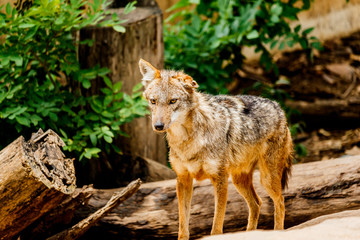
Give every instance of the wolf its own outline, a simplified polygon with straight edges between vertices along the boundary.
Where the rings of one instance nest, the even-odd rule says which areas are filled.
[[[189,239],[189,227],[190,209],[193,187],[193,179],[199,180],[210,179],[214,187],[215,209],[211,234],[222,234],[227,197],[228,179],[231,174],[233,184],[246,201],[249,209],[247,230],[257,229],[261,200],[255,191],[252,181],[254,169],[258,166],[261,178],[261,182],[274,203],[274,229],[279,230],[284,228],[285,206],[281,190],[286,187],[291,170],[293,155],[293,144],[284,112],[278,103],[261,97],[246,95],[231,96],[225,95],[209,95],[197,91],[198,85],[192,77],[181,71],[167,70],[159,70],[146,61],[140,58],[139,65],[143,84],[145,89],[143,94],[149,103],[152,117],[152,125],[154,132],[165,133],[170,148],[169,157],[170,163],[177,176],[177,190],[179,217],[179,226],[178,239]]]

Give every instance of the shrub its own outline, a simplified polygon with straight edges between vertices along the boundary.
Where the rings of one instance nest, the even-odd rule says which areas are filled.
[[[109,2],[97,0],[85,7],[85,0],[35,0],[33,5],[23,13],[19,13],[7,3],[5,7],[5,13],[0,13],[0,125],[1,131],[5,136],[0,141],[0,149],[6,145],[20,134],[26,135],[40,127],[44,129],[51,128],[60,133],[66,144],[65,150],[71,152],[80,159],[98,157],[100,152],[106,153],[122,151],[112,142],[116,135],[124,135],[119,126],[137,117],[144,116],[147,112],[146,107],[147,103],[142,99],[139,85],[134,88],[132,96],[121,92],[121,82],[113,84],[107,76],[109,69],[97,67],[86,69],[81,69],[77,56],[77,45],[82,44],[91,44],[90,40],[79,42],[76,38],[76,32],[85,27],[94,26],[113,27],[115,31],[124,32],[125,28],[121,24],[125,21],[119,19],[116,14],[109,16],[109,12],[105,9]],[[106,87],[102,88],[100,93],[96,95],[90,95],[88,90],[91,86],[91,81],[99,76],[104,80]],[[127,5],[124,12],[125,15],[134,8],[134,2]]]
[[[260,62],[267,71],[271,70],[278,75],[278,68],[273,62],[269,51],[274,48],[283,49],[286,45],[290,47],[296,44],[300,44],[302,48],[306,49],[311,57],[313,48],[320,48],[317,38],[308,36],[312,28],[301,30],[300,24],[292,29],[289,24],[289,20],[296,20],[299,12],[309,8],[311,0],[291,0],[287,1],[275,0],[238,1],[232,0],[181,0],[168,10],[178,10],[165,21],[172,24],[165,24],[164,38],[165,46],[165,62],[168,67],[175,68],[181,68],[193,76],[200,84],[201,89],[215,93],[227,93],[226,84],[232,80],[232,75],[236,69],[240,68],[244,59],[242,52],[243,46],[254,47],[256,52],[260,53]],[[302,7],[296,7],[296,2],[302,2]]]

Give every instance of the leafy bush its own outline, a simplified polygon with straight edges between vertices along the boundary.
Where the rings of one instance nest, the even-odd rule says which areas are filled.
[[[140,85],[135,87],[132,95],[128,95],[121,92],[121,82],[113,84],[107,76],[109,70],[98,66],[88,69],[81,69],[77,56],[77,45],[82,44],[92,44],[89,40],[81,42],[76,40],[76,31],[89,26],[102,26],[113,27],[115,31],[124,32],[125,28],[120,25],[124,22],[115,14],[106,18],[110,13],[104,8],[108,5],[107,1],[94,0],[88,7],[84,7],[86,1],[80,0],[35,0],[33,6],[21,14],[8,4],[5,7],[5,13],[0,13],[0,129],[3,136],[0,142],[0,148],[5,146],[20,134],[26,135],[40,127],[44,129],[51,128],[61,133],[66,144],[65,150],[73,152],[75,156],[89,158],[98,157],[100,152],[121,152],[120,148],[113,144],[113,140],[116,135],[125,135],[120,129],[120,125],[130,121],[134,118],[147,115],[146,102],[141,98]],[[105,82],[106,87],[102,88],[100,94],[92,95],[87,91],[91,86],[91,81],[100,76]],[[125,9],[125,15],[134,8],[134,2],[127,5]]]
[[[296,20],[299,12],[309,8],[311,0],[291,0],[287,1],[275,0],[238,1],[234,0],[181,0],[168,10],[178,10],[166,20],[169,24],[165,24],[165,33],[164,37],[165,47],[165,61],[167,66],[174,68],[181,68],[193,76],[200,84],[201,89],[216,93],[227,93],[226,84],[232,80],[232,75],[236,69],[240,68],[244,58],[242,51],[243,46],[254,47],[256,52],[261,52],[260,62],[267,71],[273,70],[274,74],[278,74],[278,68],[273,62],[269,51],[274,48],[283,49],[286,45],[290,47],[299,43],[303,48],[308,50],[310,57],[314,48],[319,48],[320,44],[315,37],[308,37],[313,28],[301,30],[300,24],[293,29],[289,26],[289,20]],[[296,7],[296,2],[302,2],[302,7]]]

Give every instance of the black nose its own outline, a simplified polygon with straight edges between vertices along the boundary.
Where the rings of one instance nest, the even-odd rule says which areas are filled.
[[[155,123],[154,127],[155,127],[156,130],[160,130],[159,131],[164,129],[164,124],[162,123]]]

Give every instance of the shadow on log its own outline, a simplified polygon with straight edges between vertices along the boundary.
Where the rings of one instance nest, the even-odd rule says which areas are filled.
[[[66,197],[67,198],[63,201],[25,229],[25,230],[20,233],[18,240],[33,240],[44,239],[57,233],[70,226],[72,220],[74,216],[75,211],[81,206],[87,205],[94,191],[93,187],[91,186],[84,186],[75,190],[74,193]]]
[[[33,135],[29,141],[25,141],[23,137],[21,136],[5,148],[0,153],[0,239],[9,239],[15,236],[21,231],[48,211],[56,206],[75,190],[75,170],[71,159],[65,159],[63,154],[60,149],[64,144],[58,135],[50,129],[45,133],[40,129],[37,133]]]
[[[295,165],[289,183],[288,189],[284,193],[286,208],[285,227],[289,228],[319,216],[352,209],[360,209],[360,155],[352,157]],[[82,238],[87,240],[103,238],[108,239],[177,239],[178,223],[178,213],[176,193],[176,180],[163,181],[143,184],[139,191],[132,197],[117,208],[111,213],[105,217]],[[209,180],[194,184],[194,193],[192,202],[190,224],[190,232],[193,239],[209,234],[211,229],[214,206],[213,187]],[[225,219],[224,232],[232,232],[246,229],[248,213],[247,206],[242,197],[238,194],[230,180],[228,195],[228,202]],[[259,229],[273,229],[273,203],[259,182],[259,172],[255,170],[254,179],[254,185],[256,190],[263,202],[260,214]],[[82,219],[105,205],[115,190],[97,190],[87,206],[79,210],[76,215]]]

